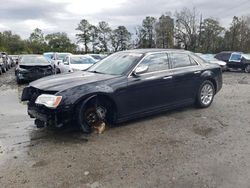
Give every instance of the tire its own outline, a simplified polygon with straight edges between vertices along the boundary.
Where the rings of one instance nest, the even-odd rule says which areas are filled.
[[[215,92],[215,88],[212,82],[208,80],[207,80],[203,82],[200,87],[197,94],[196,102],[197,106],[201,108],[205,108],[209,107],[212,103],[214,98]]]
[[[2,68],[0,66],[0,75],[2,75]]]
[[[77,108],[77,114],[76,119],[77,125],[81,128],[84,133],[89,134],[93,132],[95,126],[102,123],[106,121],[105,119],[106,113],[106,108],[100,105],[96,99],[94,99],[96,98],[92,99],[86,103],[84,102],[80,103]],[[98,109],[100,109],[101,107],[101,111],[105,112],[104,118],[101,120],[98,115],[97,110]]]
[[[5,73],[6,73],[7,70],[6,67],[3,67],[2,72]]]
[[[59,68],[56,68],[56,74],[60,74],[61,72]]]
[[[20,80],[18,76],[17,75],[16,80],[17,84],[20,85],[23,83],[21,79]]]
[[[246,73],[250,73],[250,65],[247,65],[244,70]]]

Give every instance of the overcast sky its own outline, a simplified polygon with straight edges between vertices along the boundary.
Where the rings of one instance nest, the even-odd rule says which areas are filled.
[[[141,23],[142,19],[148,16],[153,16],[158,17],[163,13],[171,11],[173,13],[185,7],[191,8],[196,7],[197,11],[203,14],[203,17],[210,17],[217,18],[223,26],[228,27],[234,15],[239,16],[246,15],[250,15],[250,0],[1,0],[0,15],[0,31],[10,30],[24,38],[27,38],[34,29],[38,27],[46,34],[54,32],[66,32],[72,40],[75,38],[76,28],[81,19],[87,19],[90,23],[95,24],[101,21],[107,21],[110,25],[113,28],[119,25],[124,25],[128,28],[130,32],[134,32],[134,28]]]

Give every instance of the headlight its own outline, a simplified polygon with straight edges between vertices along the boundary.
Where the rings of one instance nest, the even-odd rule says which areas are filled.
[[[56,107],[60,104],[62,97],[63,96],[58,96],[46,94],[41,94],[43,95],[38,96],[35,102],[36,104],[40,104],[44,105],[49,108],[58,108]]]

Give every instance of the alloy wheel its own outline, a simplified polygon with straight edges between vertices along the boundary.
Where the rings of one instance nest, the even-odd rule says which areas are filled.
[[[248,73],[250,73],[250,65],[247,65],[245,68],[245,72]]]
[[[212,102],[213,97],[214,93],[213,88],[211,85],[212,84],[208,84],[208,83],[204,85],[203,86],[201,90],[201,96],[200,94],[201,99],[201,102],[205,105],[207,106],[208,105]]]

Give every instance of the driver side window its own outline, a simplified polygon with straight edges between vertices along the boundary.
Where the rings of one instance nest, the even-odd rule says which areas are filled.
[[[169,59],[167,54],[165,53],[156,53],[158,54],[154,54],[146,56],[144,60],[142,61],[138,67],[143,66],[148,66],[148,70],[147,73],[154,72],[158,71],[165,70],[169,69]]]

